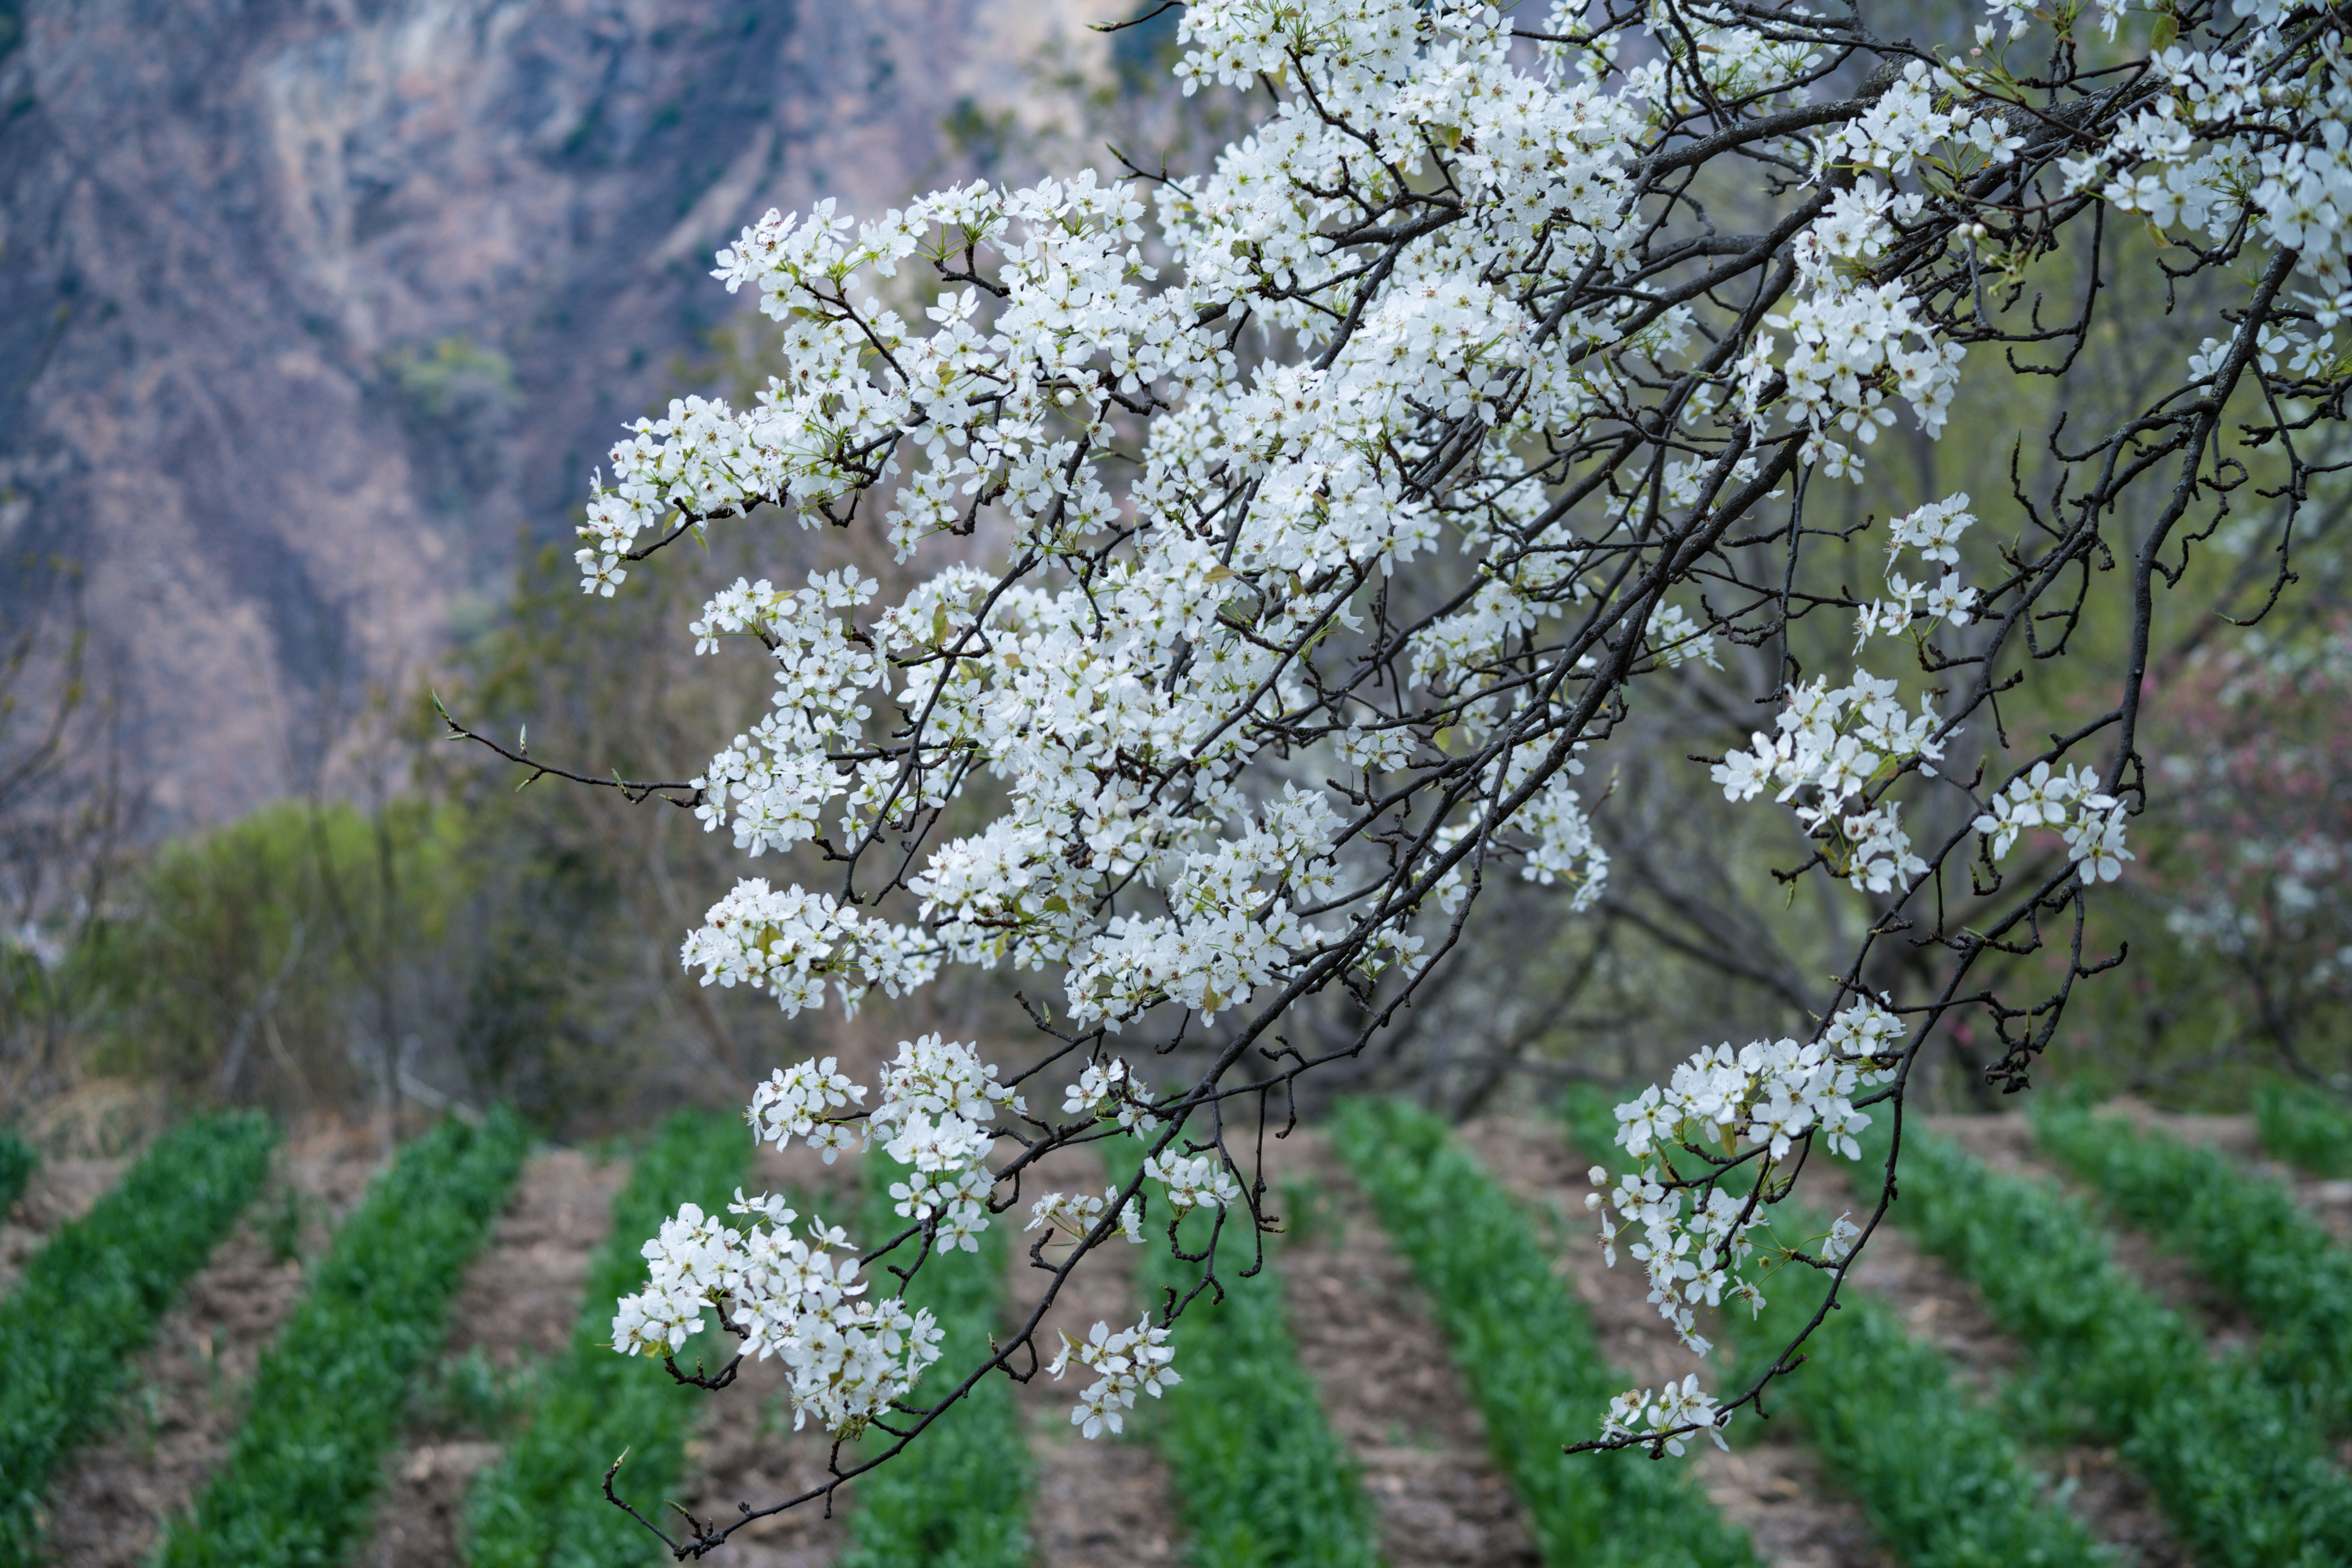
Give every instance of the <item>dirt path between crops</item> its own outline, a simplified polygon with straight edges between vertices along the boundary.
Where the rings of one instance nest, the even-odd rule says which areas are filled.
[[[491,1366],[504,1372],[561,1353],[568,1345],[578,1316],[585,1275],[609,1228],[611,1200],[628,1177],[625,1161],[596,1162],[577,1150],[538,1152],[525,1163],[499,1217],[453,1298],[444,1355],[459,1358],[478,1350]],[[475,1434],[411,1431],[387,1453],[373,1534],[362,1561],[371,1568],[445,1568],[459,1561],[458,1535],[467,1491],[475,1474],[499,1456],[499,1446]]]
[[[299,1257],[278,1257],[268,1233],[294,1194],[299,1252],[306,1257],[322,1247],[335,1222],[357,1201],[378,1165],[382,1143],[372,1129],[334,1127],[289,1137],[275,1155],[268,1185],[161,1323],[130,1384],[126,1412],[107,1438],[80,1450],[51,1488],[50,1560],[60,1568],[132,1568],[148,1559],[168,1519],[189,1505],[228,1450],[259,1354],[302,1296],[303,1276]]]
[[[706,1521],[737,1518],[742,1502],[761,1509],[809,1489],[823,1481],[830,1445],[825,1434],[813,1426],[795,1434],[781,1364],[772,1359],[745,1362],[733,1386],[709,1396],[709,1408],[687,1449],[686,1481],[678,1501]],[[847,1542],[846,1515],[838,1509],[830,1519],[818,1503],[745,1524],[710,1561],[740,1568],[829,1568]],[[859,1163],[854,1156],[827,1166],[812,1151],[797,1147],[783,1154],[763,1145],[755,1163],[755,1181],[764,1190],[789,1193],[803,1223],[814,1215],[856,1229]]]
[[[1381,1548],[1391,1568],[1534,1568],[1539,1561],[1525,1511],[1489,1451],[1480,1415],[1448,1356],[1427,1297],[1381,1227],[1372,1207],[1319,1133],[1301,1131],[1268,1146],[1266,1176],[1292,1237],[1279,1257],[1292,1332],[1332,1428],[1360,1465],[1364,1488],[1375,1505]]]
[[[1171,1568],[1181,1553],[1180,1531],[1167,1467],[1132,1426],[1123,1435],[1084,1438],[1068,1417],[1078,1393],[1094,1379],[1075,1363],[1058,1383],[1040,1373],[1014,1395],[1037,1476],[1029,1522],[1037,1568]],[[1049,1364],[1063,1334],[1082,1342],[1097,1321],[1118,1330],[1132,1326],[1143,1313],[1129,1245],[1118,1240],[1090,1256],[1066,1283],[1036,1335],[1040,1359]],[[1028,1251],[1045,1232],[1022,1233],[1029,1204],[1051,1190],[1099,1194],[1106,1184],[1105,1167],[1091,1150],[1065,1150],[1043,1162],[1023,1179],[1023,1203],[1004,1218],[1012,1248],[1008,1309],[1024,1316],[1049,1278],[1033,1264]],[[1047,1250],[1047,1261],[1058,1263],[1068,1248],[1055,1245]]]
[[[1554,1129],[1494,1117],[1465,1124],[1461,1135],[1509,1192],[1558,1214],[1569,1244],[1555,1267],[1590,1311],[1603,1352],[1611,1363],[1647,1386],[1696,1373],[1704,1384],[1723,1383],[1726,1372],[1684,1349],[1647,1300],[1646,1278],[1629,1257],[1613,1268],[1604,1267],[1585,1201],[1591,1161],[1578,1157]],[[1696,1476],[1703,1490],[1727,1520],[1748,1532],[1763,1560],[1778,1568],[1893,1568],[1894,1559],[1882,1548],[1857,1502],[1826,1480],[1812,1452],[1786,1422],[1748,1421],[1727,1454],[1706,1443],[1695,1449]]]

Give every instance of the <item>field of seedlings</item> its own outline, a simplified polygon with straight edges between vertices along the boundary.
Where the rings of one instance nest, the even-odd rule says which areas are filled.
[[[1601,1268],[1584,1205],[1592,1165],[1616,1165],[1609,1095],[1580,1091],[1549,1113],[1450,1125],[1402,1103],[1360,1100],[1274,1148],[1266,1174],[1285,1222],[1261,1268],[1183,1317],[1175,1342],[1183,1382],[1098,1443],[1071,1430],[1072,1382],[986,1383],[905,1457],[856,1485],[831,1519],[807,1510],[749,1527],[718,1559],[765,1568],[1377,1568],[2056,1567],[2065,1564],[2313,1568],[2352,1562],[2352,1184],[2342,1173],[2352,1121],[2322,1100],[2274,1093],[2252,1118],[2174,1118],[2076,1103],[1914,1127],[1894,1216],[1767,1422],[1735,1425],[1729,1454],[1561,1456],[1618,1390],[1689,1372],[1633,1267]],[[594,1152],[542,1147],[507,1115],[436,1126],[392,1150],[357,1131],[286,1135],[252,1115],[193,1119],[124,1160],[46,1160],[1,1133],[0,1564],[596,1568],[667,1560],[599,1490],[604,1473],[650,1518],[724,1514],[801,1489],[823,1473],[824,1438],[793,1431],[772,1364],[711,1395],[605,1349],[613,1301],[645,1278],[638,1244],[685,1201],[719,1209],[738,1187],[786,1192],[799,1209],[881,1229],[893,1173],[878,1156],[833,1164],[755,1150],[731,1117],[688,1111]],[[979,1252],[947,1252],[918,1278],[951,1365],[985,1351],[1030,1260],[1000,1224]],[[1119,1249],[1072,1283],[1053,1326],[1122,1325],[1194,1280],[1163,1248]],[[1727,1360],[1772,1353],[1820,1299],[1785,1277],[1761,1321],[1723,1324]],[[1098,1184],[1108,1172],[1062,1154],[1057,1184]],[[1832,1217],[1816,1208],[1775,1222],[1813,1235]],[[688,1347],[715,1366],[726,1342]]]

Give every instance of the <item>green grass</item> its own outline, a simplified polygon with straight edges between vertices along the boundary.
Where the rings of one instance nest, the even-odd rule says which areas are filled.
[[[158,1140],[84,1217],[60,1229],[30,1260],[16,1288],[0,1305],[0,1347],[5,1347],[6,1374],[0,1378],[0,1565],[36,1563],[45,1523],[40,1501],[51,1475],[72,1448],[110,1425],[120,1411],[117,1397],[161,1316],[251,1201],[266,1176],[276,1131],[259,1115],[211,1117],[184,1124]]]
[[[2306,1407],[2328,1430],[2352,1429],[2352,1253],[2336,1245],[2327,1231],[2305,1215],[2284,1185],[2242,1170],[2220,1152],[2192,1146],[2159,1132],[2141,1133],[2120,1118],[2095,1116],[2082,1107],[2037,1110],[2035,1123],[2041,1143],[2095,1187],[2120,1217],[2148,1231],[2159,1245],[2189,1259],[2219,1289],[2243,1306],[2266,1330],[2256,1363],[2264,1379]]]
[[[2001,1411],[1969,1398],[1953,1384],[1950,1362],[1942,1352],[1910,1337],[1886,1302],[1849,1286],[1838,1310],[1806,1342],[1806,1365],[1774,1384],[1768,1407],[1795,1420],[1831,1478],[1856,1497],[1881,1539],[1911,1568],[2052,1568],[2111,1561],[2071,1516],[2042,1500],[2042,1486]],[[1727,1349],[1726,1384],[1769,1365],[1819,1309],[1828,1283],[1811,1268],[1783,1268],[1765,1284],[1769,1304],[1759,1318],[1736,1310],[1719,1317]],[[1571,1135],[1584,1154],[1622,1171],[1633,1164],[1614,1144],[1613,1097],[1594,1090],[1571,1093],[1567,1106]],[[1827,1218],[1782,1205],[1774,1211],[1773,1231],[1793,1241],[1810,1241],[1827,1230]],[[1743,1424],[1736,1419],[1728,1437],[1737,1450]]]
[[[2255,1102],[2257,1123],[2262,1145],[2270,1155],[2324,1178],[2352,1177],[2352,1111],[2337,1098],[2304,1086],[2269,1082],[2257,1089]]]
[[[1031,1553],[1026,1524],[1033,1475],[1010,1378],[992,1373],[895,1458],[854,1484],[850,1542],[840,1568],[1027,1568]],[[910,1304],[933,1311],[942,1331],[941,1357],[923,1376],[911,1397],[917,1403],[935,1402],[986,1357],[1004,1304],[1007,1218],[1000,1216],[981,1238],[981,1251],[940,1253],[927,1261],[908,1293]],[[866,1161],[868,1194],[857,1239],[871,1247],[908,1224],[892,1212],[887,1188],[905,1169],[877,1152]],[[916,1247],[910,1243],[870,1267],[875,1292],[894,1287],[887,1262],[910,1263]]]
[[[260,1361],[247,1413],[227,1458],[191,1512],[173,1521],[155,1561],[159,1568],[331,1568],[345,1561],[371,1530],[383,1453],[396,1434],[413,1374],[425,1365],[443,1343],[449,1297],[499,1209],[525,1152],[527,1138],[512,1114],[500,1110],[478,1130],[450,1120],[404,1148],[339,1228],[326,1255],[312,1268],[306,1295]]]
[[[2018,1414],[2052,1441],[2084,1440],[2116,1447],[2147,1480],[2189,1548],[2207,1568],[2316,1568],[2352,1562],[2352,1481],[2335,1465],[2315,1426],[2239,1356],[2210,1356],[2198,1331],[2140,1288],[2112,1259],[2100,1227],[2084,1207],[2049,1184],[1994,1173],[1946,1141],[1915,1131],[1906,1135],[1894,1218],[1975,1283],[1995,1320],[2023,1346],[2030,1359],[2011,1396]]]
[[[21,1137],[13,1131],[0,1131],[0,1215],[4,1215],[21,1197],[31,1176],[38,1163],[38,1153]]]
[[[1282,1286],[1272,1259],[1255,1276],[1242,1277],[1231,1254],[1221,1272],[1224,1300],[1204,1292],[1177,1321],[1171,1340],[1181,1383],[1161,1395],[1159,1409],[1144,1408],[1142,1426],[1169,1465],[1187,1541],[1186,1560],[1197,1568],[1376,1568],[1381,1562],[1370,1504],[1361,1489],[1356,1463],[1327,1423],[1314,1386],[1300,1364],[1286,1320]],[[1186,1293],[1200,1280],[1200,1266],[1182,1263],[1169,1251],[1163,1230],[1149,1231],[1139,1272],[1144,1308],[1156,1310],[1165,1288]],[[1184,1226],[1186,1250],[1201,1251],[1210,1229],[1205,1217],[1196,1215]],[[1128,1144],[1113,1176],[1123,1180],[1139,1162]]]
[[[659,1518],[663,1493],[678,1478],[688,1434],[707,1395],[674,1381],[659,1362],[621,1355],[611,1348],[611,1327],[616,1300],[644,1286],[649,1271],[640,1248],[686,1201],[719,1212],[748,1175],[752,1145],[738,1118],[686,1110],[663,1122],[636,1158],[627,1184],[613,1202],[613,1230],[592,1263],[577,1327],[568,1352],[538,1375],[524,1426],[497,1466],[482,1474],[469,1496],[465,1560],[475,1568],[607,1568],[659,1562],[667,1556],[653,1535],[602,1497],[603,1474],[625,1447],[630,1457],[614,1487],[648,1516]],[[690,1367],[697,1356],[723,1361],[735,1343],[713,1329],[686,1348],[679,1364]]]
[[[1552,1568],[1720,1568],[1758,1562],[1747,1537],[1719,1518],[1677,1463],[1653,1461],[1638,1451],[1563,1456],[1560,1445],[1597,1435],[1610,1397],[1626,1385],[1601,1356],[1587,1314],[1554,1273],[1542,1223],[1514,1203],[1431,1114],[1391,1101],[1355,1101],[1342,1108],[1334,1128],[1335,1142],[1435,1304],[1455,1362],[1485,1416],[1490,1447],[1528,1510],[1544,1560]]]

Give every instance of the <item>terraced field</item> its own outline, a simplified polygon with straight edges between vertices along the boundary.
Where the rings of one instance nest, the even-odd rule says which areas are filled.
[[[1447,1126],[1398,1104],[1359,1103],[1277,1149],[1268,1173],[1288,1221],[1261,1272],[1183,1323],[1184,1382],[1115,1441],[1085,1443],[1067,1426],[1068,1384],[992,1385],[829,1519],[804,1512],[746,1529],[720,1560],[776,1568],[1150,1568],[1789,1565],[2298,1565],[2352,1563],[2352,1187],[2326,1157],[2352,1135],[2319,1103],[2267,1100],[2260,1119],[2161,1119],[2124,1107],[1934,1123],[1906,1166],[1905,1196],[1771,1421],[1684,1464],[1559,1456],[1612,1389],[1689,1371],[1628,1268],[1603,1269],[1586,1236],[1586,1170],[1611,1158],[1606,1098],[1581,1098],[1557,1115]],[[823,1439],[792,1432],[772,1366],[709,1397],[601,1348],[612,1299],[643,1275],[635,1244],[674,1205],[762,1184],[850,1222],[887,1173],[751,1152],[731,1119],[683,1114],[607,1157],[528,1145],[512,1123],[444,1124],[385,1159],[359,1133],[291,1139],[235,1116],[191,1121],[128,1161],[27,1163],[1,1147],[0,1329],[12,1351],[0,1394],[0,1563],[617,1566],[667,1559],[597,1496],[602,1468],[627,1448],[620,1487],[651,1514],[671,1500],[708,1516],[803,1486],[823,1468]],[[1028,1266],[1024,1246],[997,1246],[924,1278],[955,1356],[984,1345]],[[1123,1248],[1076,1285],[1058,1326],[1132,1319],[1180,1274],[1158,1254]],[[1753,1326],[1728,1328],[1727,1355],[1764,1353],[1805,1303],[1798,1289]],[[1062,1185],[1098,1184],[1101,1169],[1068,1155]]]

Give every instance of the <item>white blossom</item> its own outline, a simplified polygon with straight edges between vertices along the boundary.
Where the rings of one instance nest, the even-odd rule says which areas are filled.
[[[1726,1418],[1714,1399],[1701,1391],[1696,1374],[1688,1374],[1678,1384],[1669,1381],[1659,1393],[1639,1388],[1613,1397],[1602,1426],[1605,1436],[1653,1439],[1668,1454],[1680,1458],[1685,1451],[1685,1437],[1692,1426],[1705,1430],[1719,1448],[1729,1449],[1720,1429]]]
[[[898,1299],[872,1300],[846,1236],[814,1217],[798,1236],[792,1229],[798,1215],[772,1195],[746,1199],[739,1189],[730,1212],[742,1220],[733,1225],[688,1203],[642,1248],[651,1268],[647,1286],[617,1303],[612,1342],[623,1353],[667,1355],[679,1349],[716,1314],[742,1330],[744,1351],[760,1358],[777,1357],[785,1369],[796,1430],[810,1415],[836,1436],[852,1436],[910,1391],[924,1370],[938,1358],[940,1331],[928,1310],[911,1310]]]
[[[1195,1208],[1222,1208],[1241,1199],[1241,1187],[1218,1157],[1213,1154],[1192,1155],[1168,1153],[1149,1155],[1144,1165],[1146,1174],[1167,1184],[1169,1203],[1179,1217]]]
[[[1050,1193],[1034,1202],[1028,1231],[1046,1226],[1076,1242],[1089,1236],[1111,1205],[1118,1201],[1118,1189],[1110,1186],[1100,1198],[1082,1194]],[[1137,1201],[1131,1198],[1118,1209],[1118,1229],[1129,1242],[1139,1244],[1145,1239],[1140,1227],[1140,1213]]]
[[[1132,1328],[1113,1332],[1106,1322],[1097,1321],[1085,1342],[1062,1336],[1062,1349],[1047,1369],[1058,1382],[1074,1358],[1079,1365],[1097,1374],[1097,1380],[1080,1393],[1070,1419],[1088,1439],[1122,1431],[1124,1411],[1132,1408],[1139,1392],[1159,1398],[1163,1389],[1182,1382],[1171,1365],[1173,1356],[1168,1328],[1153,1326],[1148,1314]]]
[[[1617,1237],[1630,1227],[1641,1235],[1628,1248],[1648,1275],[1651,1302],[1687,1346],[1703,1354],[1712,1347],[1696,1331],[1696,1309],[1735,1299],[1760,1312],[1762,1290],[1740,1270],[1754,1248],[1747,1235],[1766,1219],[1759,1207],[1706,1179],[1714,1160],[1748,1152],[1759,1183],[1807,1137],[1852,1160],[1861,1157],[1856,1136],[1872,1120],[1851,1102],[1855,1091],[1886,1081],[1903,1035],[1898,1018],[1865,998],[1840,1010],[1815,1043],[1760,1040],[1735,1050],[1728,1043],[1699,1052],[1676,1069],[1669,1082],[1617,1107],[1618,1142],[1638,1163],[1611,1186],[1606,1170],[1595,1166],[1590,1207],[1604,1212],[1601,1235],[1605,1256],[1613,1268]]]
[[[1077,1081],[1066,1087],[1062,1114],[1115,1121],[1121,1129],[1141,1134],[1160,1126],[1160,1119],[1147,1109],[1152,1100],[1149,1088],[1134,1076],[1125,1060],[1114,1058],[1104,1063],[1087,1063]]]
[[[1830,22],[1706,5],[1613,13],[1558,0],[1539,39],[1500,8],[1457,0],[1197,0],[1181,10],[1177,79],[1248,89],[1255,121],[1205,168],[1143,184],[1097,176],[950,186],[860,221],[830,202],[761,217],[716,256],[715,276],[773,322],[776,374],[742,405],[689,395],[628,426],[592,479],[576,555],[583,592],[609,597],[667,541],[782,516],[801,527],[871,519],[901,563],[891,591],[854,567],[733,581],[686,628],[702,655],[763,660],[770,698],[690,781],[696,817],[746,856],[826,857],[826,890],[747,878],[712,904],[680,952],[703,984],[758,990],[786,1013],[924,987],[951,965],[1046,972],[1024,997],[1089,1049],[1053,1124],[1031,1112],[971,1045],[907,1041],[869,1097],[826,1057],[773,1074],[751,1097],[755,1135],[835,1155],[877,1143],[904,1163],[890,1199],[932,1246],[969,1247],[990,1220],[1000,1139],[1185,1135],[1105,1038],[1266,1029],[1271,1009],[1328,983],[1412,993],[1483,879],[1507,866],[1581,911],[1607,887],[1608,785],[1582,774],[1645,682],[1715,690],[1727,650],[1771,654],[1777,713],[1710,770],[1731,802],[1770,795],[1869,920],[1919,911],[1931,868],[1912,833],[1944,791],[1975,792],[1986,692],[1942,673],[2036,636],[2041,517],[1955,494],[1843,531],[1797,516],[1812,480],[1861,479],[1888,428],[1943,436],[1970,361],[1960,337],[2000,336],[2045,243],[2015,238],[2017,213],[2063,225],[2075,195],[2278,280],[2276,321],[2228,315],[2186,363],[2189,412],[2248,368],[2280,405],[2316,405],[2284,381],[2341,375],[2335,330],[2352,311],[2352,82],[2339,27],[2287,25],[2281,0],[2246,0],[2154,51],[2124,96],[2022,111],[2005,56],[2050,15],[2008,0],[1982,7],[1975,47],[1818,90],[1861,36]],[[1814,1040],[1713,1047],[1621,1110],[1621,1141],[1640,1163],[1603,1200],[1662,1312],[1695,1345],[1701,1308],[1762,1300],[1748,1268],[1755,1205],[1710,1178],[1722,1157],[1775,1169],[1812,1138],[1846,1155],[1901,1042],[1891,1003],[1854,1001]],[[866,1289],[845,1239],[750,1200],[730,1219],[681,1210],[614,1329],[625,1350],[676,1349],[717,1310],[793,1368],[795,1405],[846,1431],[913,1386],[934,1328]],[[2029,765],[1968,808],[1990,861],[2037,832],[2064,843],[2078,897],[2129,865],[2126,804],[2078,760],[2096,741]],[[1778,171],[1756,198],[1777,228],[1752,245],[1665,193],[1717,187],[1703,136]],[[1164,1331],[1097,1333],[1078,1424],[1115,1431]],[[1242,1199],[1227,1159],[1171,1142],[1146,1166],[1178,1215]],[[1692,1383],[1618,1401],[1614,1436],[1715,1426],[1713,1403]],[[1883,586],[1798,583],[1797,546],[1832,531],[1883,568]],[[1098,1229],[1116,1194],[1040,1198],[1030,1225],[1076,1239]],[[1788,538],[1788,587],[1726,566]],[[1789,635],[1800,595],[1829,622],[1803,663]],[[1842,1259],[1856,1237],[1842,1220],[1820,1256]]]
[[[2039,826],[2059,829],[2063,834],[2071,859],[2086,881],[2112,881],[2120,877],[2122,863],[2136,858],[2124,843],[2127,808],[2118,800],[2100,790],[2095,773],[2072,764],[2054,773],[2047,762],[2039,762],[2012,778],[1973,822],[1995,861],[2004,858],[2021,834]]]

